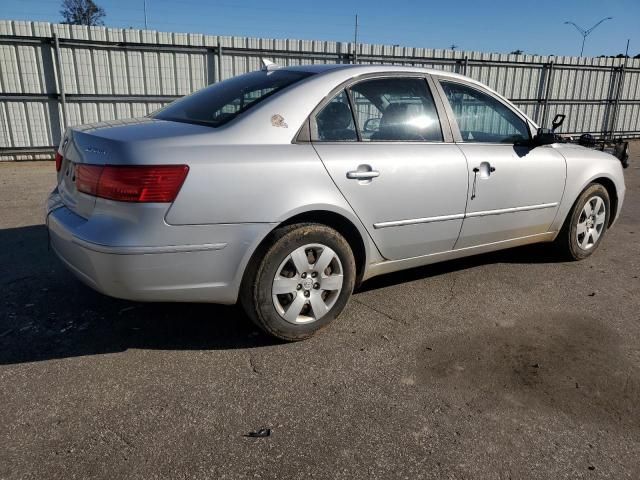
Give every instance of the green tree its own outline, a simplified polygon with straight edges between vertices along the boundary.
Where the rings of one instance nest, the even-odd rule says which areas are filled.
[[[63,18],[63,23],[74,25],[85,25],[89,26],[104,25],[103,19],[106,15],[104,9],[94,3],[93,0],[63,0],[62,3],[60,13]]]
[[[520,55],[524,54],[524,51],[519,49],[513,51],[511,51],[510,54],[515,55]]]

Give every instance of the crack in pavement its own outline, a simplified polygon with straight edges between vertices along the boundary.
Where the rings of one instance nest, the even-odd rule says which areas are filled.
[[[410,324],[406,321],[401,319],[395,318],[392,316],[376,308],[366,304],[358,300],[354,297],[353,296],[350,300],[361,305],[391,320],[399,323],[405,326],[407,326]]]
[[[453,300],[456,296],[455,288],[457,283],[458,276],[456,275],[452,275],[452,279],[451,283],[449,287],[449,296],[445,301],[443,304],[443,307],[449,306],[449,305]]]
[[[253,373],[257,375],[261,375],[262,374],[256,365],[252,354],[251,352],[248,352],[248,365],[250,369]]]

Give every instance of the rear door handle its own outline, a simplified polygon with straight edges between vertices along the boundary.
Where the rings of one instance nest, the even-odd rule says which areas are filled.
[[[349,171],[346,175],[348,179],[369,180],[377,177],[380,175],[379,171],[372,170],[368,171]]]

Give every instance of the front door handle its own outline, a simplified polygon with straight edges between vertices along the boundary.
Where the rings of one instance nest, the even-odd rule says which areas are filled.
[[[349,171],[345,174],[348,179],[354,179],[362,181],[370,181],[380,175],[379,171],[373,169],[370,165],[366,164],[362,164],[357,167],[357,170]]]
[[[486,179],[490,178],[491,173],[495,172],[496,169],[488,162],[481,162],[480,167],[473,167],[474,178],[472,187],[471,198],[472,200],[476,198],[477,194],[477,179],[479,173],[481,179]]]
[[[473,168],[474,175],[475,174],[480,174],[480,178],[484,179],[489,178],[490,174],[494,172],[495,172],[496,168],[492,166],[491,165],[490,163],[485,161],[486,162],[481,162],[481,164],[477,167]]]
[[[378,177],[380,175],[379,171],[372,170],[370,171],[349,171],[346,175],[348,179],[368,180],[374,178]]]

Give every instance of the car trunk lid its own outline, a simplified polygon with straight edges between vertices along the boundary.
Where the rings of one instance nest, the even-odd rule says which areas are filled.
[[[90,217],[96,205],[97,197],[78,191],[78,168],[82,165],[145,165],[164,162],[135,155],[136,147],[145,142],[197,134],[207,134],[212,131],[209,127],[145,118],[120,121],[106,122],[69,128],[66,133],[60,148],[63,157],[58,177],[58,191],[65,206],[78,215],[85,218]]]

